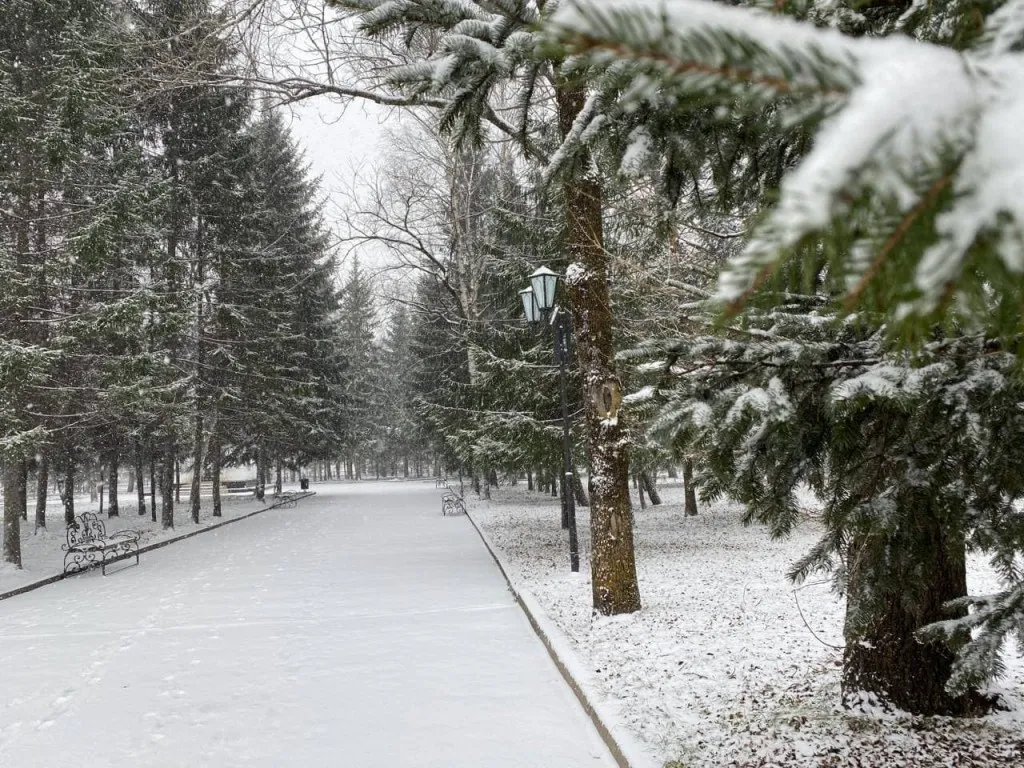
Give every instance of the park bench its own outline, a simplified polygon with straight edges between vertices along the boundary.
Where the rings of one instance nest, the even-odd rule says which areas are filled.
[[[443,516],[451,514],[466,514],[466,509],[463,497],[453,491],[450,490],[442,496],[442,512]]]
[[[88,512],[78,516],[67,526],[66,543],[62,548],[66,553],[64,560],[64,576],[84,571],[99,565],[104,576],[107,563],[134,555],[139,564],[139,532],[132,530],[123,530],[108,535],[103,522],[95,513]]]
[[[437,478],[435,478],[435,488],[448,487],[447,479],[440,477]]]
[[[295,507],[299,499],[309,494],[305,492],[293,490],[286,490],[273,495],[275,502],[274,506],[282,508],[288,508]]]

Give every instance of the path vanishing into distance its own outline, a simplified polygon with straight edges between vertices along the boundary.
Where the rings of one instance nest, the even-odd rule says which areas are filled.
[[[358,768],[610,768],[614,762],[517,605],[485,548],[466,517],[443,517],[432,481],[319,485],[317,496],[142,555],[141,566],[71,578],[0,603],[0,766],[282,766]]]

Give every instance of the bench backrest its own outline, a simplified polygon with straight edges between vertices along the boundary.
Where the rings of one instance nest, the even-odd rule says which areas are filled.
[[[68,525],[66,535],[68,547],[104,539],[106,535],[104,523],[95,513],[88,512],[78,516]]]

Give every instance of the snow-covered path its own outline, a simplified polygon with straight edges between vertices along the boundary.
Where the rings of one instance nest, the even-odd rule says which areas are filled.
[[[609,767],[615,764],[513,600],[489,556],[465,517],[442,518],[433,484],[383,483],[318,487],[318,497],[143,555],[141,565],[106,576],[90,573],[0,603],[0,766],[272,766],[363,768],[537,768]]]

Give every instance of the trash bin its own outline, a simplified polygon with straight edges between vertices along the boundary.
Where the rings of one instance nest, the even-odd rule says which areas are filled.
[[[300,489],[304,491],[309,490],[309,478],[300,478]]]

